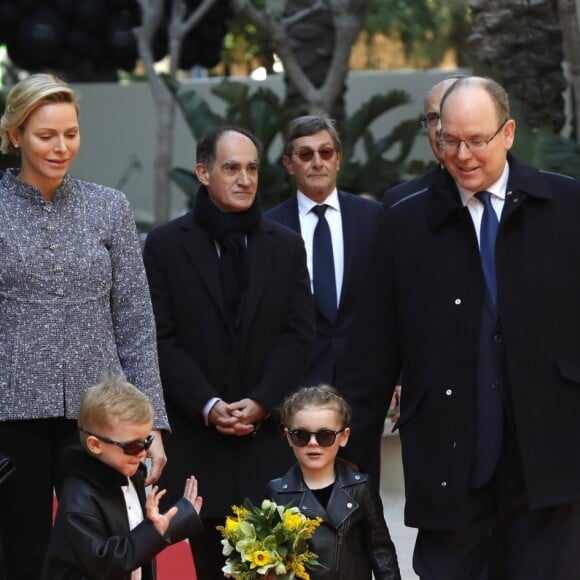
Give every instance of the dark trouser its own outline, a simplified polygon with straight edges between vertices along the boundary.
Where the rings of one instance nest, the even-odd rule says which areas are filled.
[[[216,530],[216,526],[225,524],[225,517],[221,519],[202,519],[204,528],[202,534],[194,539],[190,540],[190,545],[192,552],[198,580],[223,580],[224,575],[221,570],[225,563],[226,558],[222,553],[221,534]]]
[[[533,510],[529,508],[523,480],[520,457],[515,444],[509,435],[505,439],[497,470],[491,482],[482,488],[470,490],[465,526],[458,531],[419,530],[413,558],[414,569],[422,580],[580,580],[580,502],[564,504],[560,506]]]
[[[65,446],[78,440],[76,421],[64,419],[43,419],[41,420],[12,421],[0,422],[0,437],[3,452],[13,459],[16,468],[14,472],[0,488],[0,540],[3,544],[6,563],[7,577],[11,580],[38,580],[41,576],[41,570],[52,526],[53,488],[60,489],[62,482],[59,466],[61,453]]]

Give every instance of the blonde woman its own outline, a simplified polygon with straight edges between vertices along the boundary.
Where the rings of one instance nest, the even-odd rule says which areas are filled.
[[[53,487],[60,488],[59,461],[63,447],[77,438],[76,419],[82,393],[107,375],[122,374],[152,400],[155,410],[154,429],[168,429],[157,364],[154,322],[133,216],[126,198],[121,192],[71,177],[68,172],[80,148],[79,106],[77,94],[70,86],[50,74],[32,74],[11,89],[0,124],[1,152],[19,152],[20,168],[8,169],[0,180],[0,437],[3,449],[14,461],[17,470],[3,488],[0,500],[0,535],[6,550],[9,579],[39,579],[51,525]],[[157,480],[166,460],[160,433],[149,451],[152,461],[150,480]]]

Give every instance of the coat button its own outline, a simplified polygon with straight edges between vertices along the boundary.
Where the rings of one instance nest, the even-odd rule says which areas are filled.
[[[350,502],[349,502],[346,504],[347,508],[351,509],[353,506],[354,505]]]
[[[462,301],[461,300],[460,298],[456,298],[454,301],[455,305],[460,305]]]
[[[447,389],[445,392],[445,393],[447,396],[451,396],[452,394],[452,389]]]
[[[447,483],[446,481],[442,481],[441,483],[441,487],[445,488],[446,486],[447,488]]]

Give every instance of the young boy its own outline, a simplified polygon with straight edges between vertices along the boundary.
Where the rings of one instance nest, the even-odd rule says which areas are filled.
[[[152,441],[153,408],[149,400],[139,389],[120,379],[110,379],[88,389],[82,399],[78,417],[81,446],[68,448],[63,459],[68,473],[60,495],[58,510],[43,570],[43,580],[155,580],[154,557],[167,546],[196,534],[202,529],[199,516],[202,500],[197,494],[197,481],[193,476],[187,479],[183,498],[164,514],[159,512],[159,502],[165,491],[154,487],[145,499],[145,468],[142,462]]]
[[[377,580],[401,580],[395,548],[389,535],[378,490],[368,482],[367,475],[354,471],[336,458],[339,449],[347,444],[350,432],[349,423],[351,410],[344,398],[329,385],[304,388],[289,396],[285,401],[281,413],[287,439],[296,456],[297,464],[281,478],[270,481],[267,487],[266,496],[281,505],[295,504],[308,518],[321,517],[323,521],[309,542],[311,550],[317,554],[322,567],[309,572],[311,580],[370,580],[373,576]]]

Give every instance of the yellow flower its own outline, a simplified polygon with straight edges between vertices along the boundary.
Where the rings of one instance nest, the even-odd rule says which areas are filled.
[[[265,499],[259,507],[254,506],[249,500],[245,500],[243,506],[232,506],[232,515],[226,517],[224,525],[216,527],[222,536],[222,554],[227,557],[223,570],[226,575],[234,574],[240,580],[256,580],[268,575],[288,577],[300,580],[311,580],[307,569],[320,566],[316,554],[309,550],[306,540],[310,538],[321,522],[321,518],[311,519],[304,516],[297,507],[282,506]]]
[[[225,527],[225,531],[228,535],[233,533],[236,532],[239,527],[240,521],[229,516],[226,518]]]
[[[246,516],[250,513],[249,510],[243,507],[234,505],[233,504],[232,509],[233,513],[239,518],[237,519],[245,519]]]
[[[293,571],[297,578],[304,580],[310,580],[310,577],[304,566],[304,559],[303,555],[298,555],[292,559],[290,565],[290,569]]]
[[[289,531],[293,531],[299,528],[303,522],[303,517],[298,513],[292,512],[288,509],[283,516],[284,527]]]
[[[305,527],[305,533],[304,537],[309,538],[313,535],[315,530],[319,527],[323,520],[320,516],[315,518],[306,518]]]
[[[258,567],[266,566],[272,562],[272,559],[267,551],[262,550],[258,550],[245,556],[247,560],[251,562],[251,569]]]

